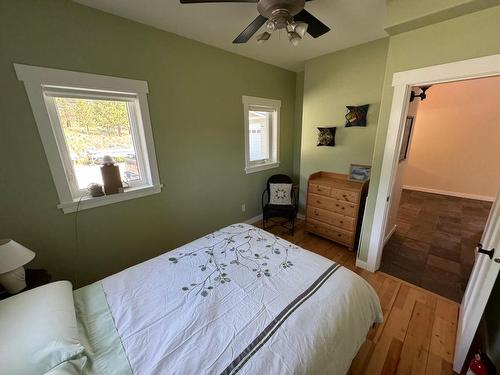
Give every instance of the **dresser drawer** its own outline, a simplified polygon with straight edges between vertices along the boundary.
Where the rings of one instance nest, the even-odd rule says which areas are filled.
[[[355,216],[357,209],[357,205],[351,204],[346,202],[342,202],[338,200],[314,194],[308,194],[308,204],[314,207],[321,208],[352,217],[356,217]]]
[[[350,246],[352,246],[353,241],[353,235],[351,232],[347,232],[329,225],[313,219],[307,218],[306,225],[306,230],[320,235],[328,238],[334,241]]]
[[[354,218],[349,217],[341,215],[319,208],[313,207],[312,206],[307,208],[307,214],[308,218],[311,218],[346,230],[347,231],[355,231],[355,222]]]
[[[330,186],[311,183],[309,185],[309,192],[312,193],[326,196],[330,196],[331,188]]]
[[[331,197],[341,201],[343,201],[356,204],[359,203],[359,196],[360,196],[358,192],[355,192],[344,190],[332,188],[330,194]]]

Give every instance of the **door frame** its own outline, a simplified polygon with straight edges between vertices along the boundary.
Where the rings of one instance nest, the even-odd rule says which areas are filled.
[[[392,192],[397,171],[399,150],[401,146],[405,119],[407,114],[409,99],[412,87],[495,76],[500,75],[500,54],[432,66],[394,73],[392,84],[394,90],[380,177],[377,193],[374,215],[368,248],[368,253],[366,265],[359,261],[358,265],[372,272],[379,270],[383,251],[385,230],[389,213]]]

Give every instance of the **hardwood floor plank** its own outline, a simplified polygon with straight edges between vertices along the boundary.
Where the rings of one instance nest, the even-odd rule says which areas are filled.
[[[398,367],[399,362],[402,349],[403,345],[403,342],[397,339],[393,338],[390,345],[384,364],[381,374],[384,375],[391,375],[395,374]]]
[[[303,239],[296,244],[301,247],[319,254],[328,258],[327,254],[327,250],[332,247],[331,242],[314,235],[305,235]]]
[[[430,352],[429,355],[427,365],[426,374],[432,375],[436,374],[437,375],[451,375],[455,374],[452,368],[452,364],[439,356]]]
[[[383,332],[375,346],[374,350],[367,367],[370,371],[365,374],[375,374],[373,375],[381,374],[393,339],[397,339],[403,342],[406,335],[406,332],[409,324],[410,318],[407,314],[403,314],[403,310],[395,308],[393,308],[390,315],[385,316],[386,322]]]
[[[430,351],[449,363],[453,362],[454,349],[457,329],[458,307],[451,303],[443,300],[438,300],[437,303],[434,323],[432,331],[432,336],[431,340]]]
[[[394,302],[396,299],[401,284],[391,279],[386,279],[383,283],[382,287],[380,291],[379,297],[384,317],[389,316]],[[369,336],[369,338],[376,343],[379,339],[382,333],[385,326],[387,320],[384,320],[384,323],[378,325],[376,330],[373,332],[373,336]]]
[[[415,303],[412,315],[403,346],[397,372],[399,374],[425,374],[427,364],[432,328],[434,320],[434,310],[428,305],[417,300]]]
[[[453,370],[452,363],[444,360],[441,360],[441,375],[452,375],[456,373]],[[431,374],[430,372],[429,375]]]
[[[367,374],[367,366],[373,352],[375,345],[371,340],[366,340],[361,347],[357,355],[353,361],[350,369],[352,375],[360,375]]]
[[[410,283],[404,280],[397,278],[394,276],[385,273],[377,270],[376,274],[382,275],[382,276],[387,278],[391,278],[400,282],[403,284],[407,285],[412,289],[420,291],[424,293],[425,294],[433,295],[434,296],[438,299],[443,299],[447,301],[451,302],[457,305],[457,306],[460,305],[456,302],[447,298],[432,292],[416,285]]]

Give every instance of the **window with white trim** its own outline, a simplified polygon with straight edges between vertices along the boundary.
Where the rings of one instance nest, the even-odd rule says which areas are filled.
[[[243,96],[245,128],[245,159],[246,163],[245,168],[246,173],[251,173],[277,167],[279,166],[279,124],[281,101],[277,100]]]
[[[161,192],[147,101],[147,82],[140,81],[15,64],[18,77],[25,85],[60,200],[58,207],[67,212],[103,205]],[[113,157],[119,169],[124,188],[122,193],[94,198],[89,197],[87,187],[92,183],[103,184],[100,168],[105,155]]]

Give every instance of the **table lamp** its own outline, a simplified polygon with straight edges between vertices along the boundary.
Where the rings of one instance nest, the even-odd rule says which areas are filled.
[[[26,286],[24,265],[31,261],[35,257],[35,253],[18,243],[10,239],[0,239],[0,284],[6,289],[8,293],[13,294],[17,293],[23,290]]]

